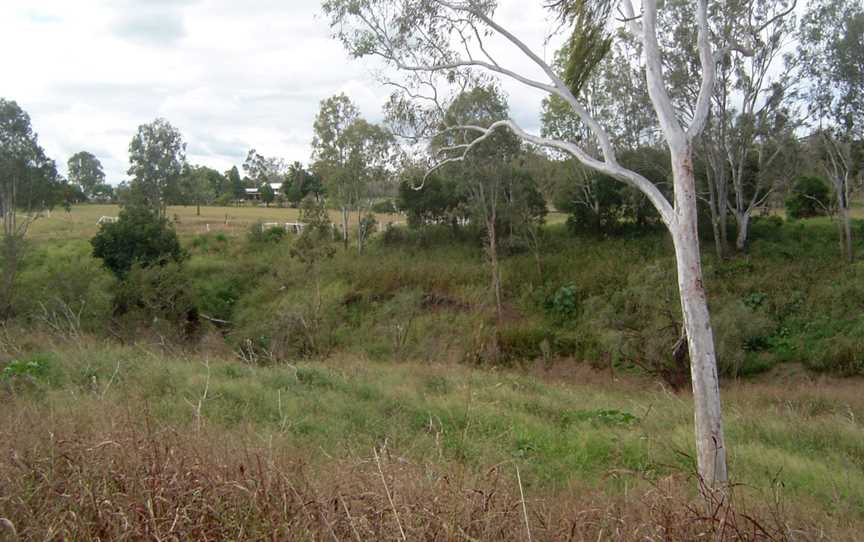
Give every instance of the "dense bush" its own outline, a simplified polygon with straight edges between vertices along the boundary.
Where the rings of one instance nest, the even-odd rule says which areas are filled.
[[[103,260],[105,266],[121,279],[136,265],[146,267],[182,261],[186,256],[180,245],[176,233],[167,220],[145,207],[135,206],[123,209],[120,213],[118,222],[103,224],[98,232],[91,241],[94,256]]]
[[[826,215],[830,204],[830,189],[828,183],[820,177],[810,176],[800,176],[793,185],[791,193],[785,202],[787,217],[797,219]]]
[[[377,202],[371,206],[371,210],[373,213],[386,214],[394,214],[399,212],[393,199],[388,199]]]
[[[151,329],[162,336],[174,340],[189,340],[197,337],[200,330],[200,322],[198,309],[188,275],[178,263],[174,262],[161,266],[144,267],[135,264],[126,275],[124,280],[118,283],[114,298],[114,314],[121,326],[124,334],[133,338],[145,328]]]
[[[258,222],[251,225],[247,234],[247,238],[249,242],[254,244],[277,243],[281,242],[286,237],[287,233],[284,227],[279,226],[267,227],[266,228],[262,222]]]

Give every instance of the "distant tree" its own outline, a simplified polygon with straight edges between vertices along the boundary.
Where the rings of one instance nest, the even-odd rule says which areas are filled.
[[[130,167],[128,173],[132,178],[131,186],[134,203],[145,205],[156,211],[161,218],[166,216],[169,202],[176,199],[179,191],[178,185],[185,159],[185,145],[180,132],[165,119],[159,118],[154,121],[140,126],[129,147],[130,159]]]
[[[357,109],[347,96],[340,94],[322,101],[314,123],[313,154],[313,169],[321,178],[331,201],[340,207],[342,214],[342,225],[345,247],[348,247],[348,225],[350,212],[356,210],[358,229],[366,210],[361,207],[364,202],[369,206],[368,190],[373,181],[389,175],[389,168],[393,163],[395,142],[392,134],[383,127],[369,123],[360,117]],[[358,235],[358,250],[363,251],[363,235]]]
[[[251,180],[254,187],[261,188],[266,184],[271,184],[282,183],[287,169],[285,162],[281,158],[273,157],[265,157],[260,154],[254,149],[250,149],[244,162],[243,168],[248,178]]]
[[[442,174],[451,176],[459,182],[467,194],[472,215],[485,227],[487,257],[490,265],[492,289],[498,321],[503,321],[503,303],[499,256],[500,238],[502,232],[500,228],[507,202],[507,188],[513,186],[516,171],[513,165],[521,150],[521,142],[512,132],[505,130],[490,132],[483,141],[477,142],[478,134],[467,132],[446,132],[446,126],[457,125],[468,125],[487,128],[496,122],[508,118],[509,108],[502,93],[493,85],[474,87],[457,95],[446,112],[440,134],[432,142],[433,152],[437,154],[456,148],[471,146],[472,160],[453,163],[442,168]]]
[[[828,215],[831,204],[830,198],[831,196],[830,187],[823,178],[812,176],[801,176],[793,184],[791,192],[785,202],[787,217],[794,219]]]
[[[25,250],[25,238],[31,224],[38,216],[40,210],[54,205],[59,198],[62,189],[54,161],[48,158],[39,143],[37,136],[33,131],[29,115],[15,102],[0,98],[0,215],[3,221],[1,256],[2,260],[2,276],[0,280],[0,318],[5,319],[12,315],[15,286],[21,260]]]
[[[169,262],[181,262],[186,256],[180,245],[176,233],[167,220],[156,211],[144,206],[132,206],[121,209],[119,220],[113,223],[103,224],[98,232],[92,239],[93,256],[103,260],[103,264],[119,279],[124,279],[127,273],[136,265],[144,268],[156,265],[164,265]]]
[[[86,151],[80,151],[69,158],[67,163],[68,169],[68,181],[79,186],[88,199],[93,195],[97,186],[105,183],[105,175],[100,161],[92,154]]]
[[[437,174],[425,175],[425,171],[418,168],[408,168],[400,174],[403,178],[399,185],[398,200],[398,207],[407,214],[408,225],[413,228],[420,228],[429,224],[442,223],[451,224],[454,232],[458,230],[460,219],[467,218],[467,195],[452,178],[445,178]]]
[[[196,206],[196,215],[200,217],[200,208],[202,204],[210,204],[216,197],[216,192],[213,185],[218,186],[223,177],[216,171],[205,166],[194,166],[184,165],[179,184],[179,198],[176,203]]]
[[[274,191],[269,183],[261,184],[260,192],[261,198],[267,208],[274,200],[276,195]]]
[[[287,201],[293,206],[298,206],[305,197],[310,194],[314,195],[318,200],[323,192],[320,177],[313,172],[307,169],[299,162],[294,161],[288,168],[281,190]]]
[[[229,188],[235,199],[242,199],[245,194],[244,185],[242,179],[236,166],[234,166],[229,170],[225,174]]]
[[[833,186],[836,205],[841,218],[840,227],[841,246],[844,257],[850,262],[854,260],[851,221],[849,213],[851,193],[855,176],[861,174],[862,168],[859,148],[864,140],[864,4],[858,0],[815,0],[809,4],[799,29],[800,57],[806,81],[806,93],[815,130],[814,134],[819,140],[816,154]]]

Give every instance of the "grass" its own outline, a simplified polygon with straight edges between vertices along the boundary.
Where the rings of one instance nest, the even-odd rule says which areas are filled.
[[[19,281],[15,321],[0,329],[0,531],[5,517],[23,539],[107,539],[134,538],[258,539],[270,536],[301,539],[404,539],[502,539],[525,538],[530,528],[535,540],[755,539],[855,539],[864,523],[864,403],[860,390],[862,371],[864,266],[839,264],[834,225],[825,220],[790,223],[757,221],[750,253],[721,263],[705,252],[705,276],[724,375],[723,396],[734,500],[706,514],[699,508],[693,461],[692,405],[686,392],[674,392],[636,368],[635,360],[668,357],[677,309],[672,252],[667,237],[656,232],[629,238],[572,237],[558,224],[549,227],[539,276],[532,255],[516,251],[502,259],[506,317],[495,327],[487,271],[477,239],[454,240],[435,230],[376,237],[363,254],[341,250],[321,268],[322,306],[313,313],[309,271],[290,254],[291,237],[280,243],[250,243],[244,235],[252,222],[296,219],[289,209],[233,208],[171,209],[191,257],[183,266],[189,289],[202,313],[230,324],[204,327],[199,342],[174,346],[158,333],[159,313],[147,314],[133,336],[120,335],[110,300],[115,279],[88,255],[96,218],[118,212],[110,206],[82,206],[38,220]],[[312,321],[316,350],[302,343]],[[226,235],[219,235],[226,213],[232,213]]]
[[[81,348],[64,347],[18,355],[2,376],[6,407],[0,417],[3,428],[21,427],[21,417],[37,417],[63,424],[95,412],[107,413],[109,425],[123,424],[145,412],[156,425],[178,431],[251,432],[272,447],[297,451],[313,469],[326,469],[329,462],[368,459],[376,448],[415,464],[458,464],[476,474],[494,464],[518,464],[525,489],[542,493],[561,493],[576,485],[615,492],[693,470],[692,407],[690,400],[646,379],[578,368],[563,376],[540,366],[521,372],[479,370],[457,365],[406,362],[398,364],[368,362],[342,357],[328,362],[259,367],[195,356],[169,357],[139,348],[87,344]],[[769,491],[780,483],[786,497],[850,519],[864,517],[864,399],[859,395],[860,381],[795,378],[785,383],[774,379],[726,385],[723,390],[731,470],[736,482]]]
[[[196,206],[172,206],[168,208],[167,216],[174,221],[178,233],[184,236],[188,236],[212,232],[222,232],[229,235],[241,235],[246,233],[251,225],[257,222],[293,222],[299,220],[299,209],[270,207],[250,206],[231,207],[202,206],[200,216],[196,214]],[[74,205],[69,213],[58,209],[37,219],[31,228],[30,237],[37,240],[57,240],[88,239],[95,235],[99,227],[97,220],[103,216],[117,216],[120,209],[118,205],[98,204]],[[404,222],[404,218],[394,215],[377,215],[378,221],[383,224],[390,222]],[[331,219],[334,223],[341,224],[341,214],[337,211],[330,211]],[[352,215],[351,220],[356,228],[356,216]]]

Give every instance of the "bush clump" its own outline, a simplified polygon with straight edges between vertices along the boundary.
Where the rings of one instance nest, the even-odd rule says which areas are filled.
[[[812,176],[801,176],[794,182],[790,196],[785,201],[787,217],[794,219],[800,219],[826,215],[830,204],[830,189],[828,183],[820,177]]]
[[[117,222],[102,225],[99,231],[91,241],[93,256],[102,260],[104,265],[122,280],[135,265],[146,267],[182,261],[187,257],[174,230],[166,219],[159,217],[157,213],[145,207],[137,206],[125,208],[121,211]]]

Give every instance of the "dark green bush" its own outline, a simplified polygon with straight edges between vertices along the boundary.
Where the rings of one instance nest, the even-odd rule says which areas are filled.
[[[102,259],[105,266],[121,279],[136,265],[143,267],[166,264],[170,262],[180,262],[186,258],[186,254],[181,247],[175,231],[166,220],[147,208],[140,206],[123,208],[117,222],[102,225],[99,231],[91,241],[94,257]]]
[[[820,177],[812,176],[800,176],[793,185],[791,193],[787,198],[785,202],[787,217],[794,219],[807,218],[826,215],[830,202],[830,187],[826,181]]]
[[[276,226],[266,228],[262,222],[258,222],[250,226],[247,236],[248,241],[253,244],[279,243],[286,237],[287,233],[284,227]]]

